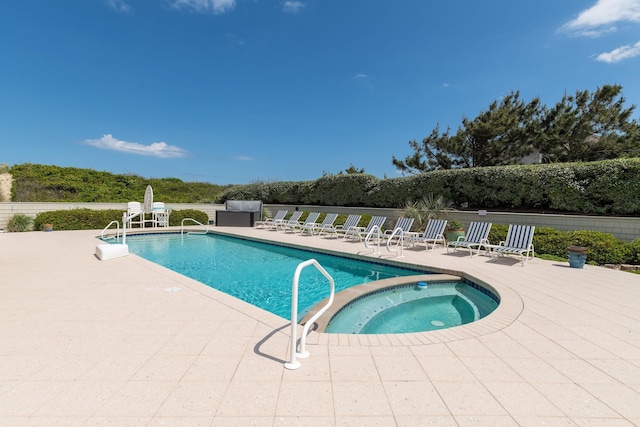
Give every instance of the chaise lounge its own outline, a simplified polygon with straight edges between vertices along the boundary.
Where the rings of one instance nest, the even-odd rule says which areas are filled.
[[[491,250],[492,259],[496,260],[499,256],[512,255],[519,256],[523,267],[528,262],[529,258],[534,256],[533,235],[534,237],[535,226],[518,225],[510,224],[509,227],[506,239],[497,245],[487,245],[486,247]]]
[[[481,248],[489,246],[488,236],[493,223],[477,222],[470,222],[470,226],[468,232],[465,236],[461,236],[455,241],[451,241],[447,243],[447,252],[450,252],[452,248],[454,253],[460,248],[468,249],[471,256],[476,256],[479,254]],[[476,249],[475,255],[472,251]]]

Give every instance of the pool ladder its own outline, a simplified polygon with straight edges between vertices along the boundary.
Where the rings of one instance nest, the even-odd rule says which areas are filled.
[[[181,222],[181,235],[184,234],[184,225],[185,221],[189,221],[193,222],[198,225],[204,227],[204,231],[196,231],[190,232],[192,231],[187,231],[187,234],[207,234],[209,230],[208,226],[203,224],[196,220],[192,218],[183,218]]]
[[[398,258],[403,257],[404,237],[405,231],[400,227],[396,227],[388,238],[386,244],[387,250],[390,252],[395,251]],[[396,249],[392,248],[393,244],[394,246],[393,239],[395,237],[397,237],[397,242],[395,243]]]
[[[396,252],[396,257],[403,257],[404,237],[404,232],[402,228],[398,227],[387,237],[386,245],[387,251],[392,252]],[[377,226],[373,226],[363,241],[364,245],[367,249],[372,249],[372,254],[380,254],[380,243],[383,237],[387,236],[381,233],[381,229]],[[373,239],[374,247],[369,247]],[[392,242],[396,236],[397,238],[397,243]],[[397,248],[393,248],[394,244]]]
[[[296,268],[292,282],[291,322],[290,360],[284,363],[285,368],[292,370],[297,369],[301,366],[300,362],[296,360],[296,357],[301,358],[307,358],[310,354],[305,348],[306,340],[309,329],[314,323],[333,303],[335,291],[335,284],[333,279],[325,269],[314,259],[310,259],[299,264]],[[305,323],[300,339],[300,352],[297,351],[297,322],[299,278],[302,270],[311,265],[315,266],[318,271],[328,279],[330,286],[330,294],[328,302],[314,315]]]
[[[120,239],[120,225],[119,221],[115,220],[113,221],[112,221],[102,230],[101,235],[101,240],[115,239],[118,240]],[[117,225],[116,226],[116,234],[114,235],[108,235],[107,233],[113,224]]]

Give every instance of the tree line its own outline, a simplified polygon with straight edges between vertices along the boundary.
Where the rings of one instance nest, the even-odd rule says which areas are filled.
[[[565,94],[555,106],[549,108],[537,97],[527,102],[521,99],[519,91],[512,91],[500,100],[493,101],[488,108],[472,120],[464,116],[455,133],[451,128],[441,131],[439,123],[422,142],[409,141],[413,153],[403,160],[392,156],[392,162],[401,172],[413,174],[434,170],[521,164],[526,156],[537,154],[542,163],[577,162],[594,161],[628,157],[640,157],[640,124],[632,116],[635,106],[626,107],[621,85],[605,85],[592,93],[587,90],[576,91],[575,95]]]

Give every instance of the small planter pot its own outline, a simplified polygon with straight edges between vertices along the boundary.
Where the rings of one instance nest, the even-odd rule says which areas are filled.
[[[588,251],[587,247],[574,246],[570,246],[566,249],[568,249],[568,255],[569,263],[570,267],[575,268],[583,268],[586,262]]]
[[[43,231],[48,232],[52,232],[54,228],[53,224],[47,223],[48,224],[43,224]]]

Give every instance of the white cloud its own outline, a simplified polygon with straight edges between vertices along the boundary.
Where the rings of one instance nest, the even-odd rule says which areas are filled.
[[[182,9],[182,8],[191,9],[197,12],[202,13],[211,12],[215,14],[222,14],[233,9],[236,3],[236,0],[170,0],[170,4],[175,8]]]
[[[354,76],[355,79],[364,79],[368,78],[368,75],[363,73],[359,73]]]
[[[109,7],[117,12],[126,13],[131,11],[131,7],[123,0],[107,0],[107,4]]]
[[[596,59],[601,62],[614,63],[640,55],[640,41],[632,45],[627,45],[617,48],[612,51],[599,54]]]
[[[184,150],[178,147],[169,145],[164,142],[156,142],[149,145],[145,145],[133,142],[122,141],[115,138],[110,134],[105,134],[101,139],[87,139],[82,143],[92,146],[103,149],[157,157],[166,158],[185,157],[188,153]]]
[[[234,160],[246,161],[250,161],[255,160],[252,157],[240,155],[238,155],[233,157]]]
[[[283,11],[289,13],[298,13],[305,6],[303,2],[298,1],[294,1],[288,0],[284,2],[283,7]]]
[[[617,29],[612,24],[619,22],[640,22],[640,0],[597,0],[596,4],[589,8],[580,12],[576,18],[568,22],[561,27],[562,31],[570,32],[577,35],[596,37],[603,33],[615,31]]]

